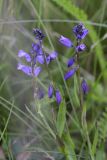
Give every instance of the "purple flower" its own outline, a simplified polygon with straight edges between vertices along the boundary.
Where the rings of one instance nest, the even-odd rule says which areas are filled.
[[[39,55],[43,54],[42,48],[40,44],[41,43],[32,43],[32,48],[33,52],[32,53],[36,52],[37,55]]]
[[[34,76],[37,77],[40,73],[42,70],[42,68],[40,67],[35,67],[34,70]]]
[[[59,105],[60,104],[62,100],[61,95],[59,91],[60,90],[56,90],[56,101],[58,104]]]
[[[76,47],[76,52],[81,52],[85,50],[86,49],[86,45],[85,44],[81,44],[77,46]]]
[[[75,58],[73,57],[69,59],[67,63],[67,66],[70,67],[75,63]]]
[[[37,94],[38,99],[40,99],[44,98],[44,90],[40,88],[39,87]]]
[[[41,40],[45,37],[45,36],[40,29],[36,28],[36,30],[34,27],[33,32],[36,37],[36,39]]]
[[[66,73],[64,77],[65,81],[66,80],[73,76],[77,70],[79,68],[77,67],[75,68],[74,68]]]
[[[52,98],[53,94],[53,92],[54,90],[52,85],[51,84],[48,88],[48,97],[51,98]]]
[[[30,66],[24,65],[20,63],[18,63],[17,69],[20,70],[29,76],[33,76],[32,69]],[[41,67],[35,67],[34,70],[34,76],[37,77],[40,73],[42,69]]]
[[[46,58],[46,63],[48,64],[53,60],[57,58],[58,53],[55,51],[53,51],[53,52],[49,54]]]
[[[89,89],[87,82],[84,80],[83,79],[81,85],[83,93],[86,94],[88,93]]]
[[[80,24],[79,24],[75,26],[74,25],[73,31],[76,36],[77,39],[81,39],[80,40],[85,38],[85,37],[88,33],[88,28],[87,30],[81,22]]]
[[[22,71],[29,76],[33,75],[32,74],[32,70],[30,66],[24,65],[20,63],[18,63],[17,69]]]
[[[50,55],[49,55],[51,59],[52,60],[56,59],[58,54],[56,51],[52,51],[54,52],[50,53]]]
[[[59,40],[60,43],[69,48],[74,46],[73,45],[73,44],[71,40],[61,35],[60,39]]]
[[[41,64],[44,64],[44,56],[42,55],[37,55],[36,60],[37,61]]]
[[[22,50],[19,50],[18,55],[19,59],[20,58],[24,57],[25,58],[27,62],[31,62],[31,58],[29,54]]]

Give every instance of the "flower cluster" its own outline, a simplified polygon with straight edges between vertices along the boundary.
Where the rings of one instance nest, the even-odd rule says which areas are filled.
[[[70,67],[73,67],[65,74],[64,79],[66,80],[73,76],[75,73],[79,68],[79,64],[75,63],[78,61],[77,60],[78,53],[79,55],[81,51],[82,52],[86,49],[86,45],[80,41],[83,41],[81,40],[85,38],[88,33],[88,31],[82,23],[79,24],[75,26],[74,25],[73,32],[76,38],[77,42],[76,46],[74,46],[73,42],[68,38],[61,35],[59,39],[59,42],[63,45],[69,48],[73,48],[75,49],[75,53],[73,57],[72,57],[68,60],[67,65],[68,69]],[[88,88],[87,84],[85,80],[83,80],[81,84],[82,89],[84,94],[88,93]],[[75,64],[75,67],[74,65]]]
[[[29,65],[26,65],[20,62],[18,64],[17,69],[22,71],[23,72],[27,75],[29,76],[36,77],[41,73],[42,69],[42,65],[49,65],[51,61],[55,60],[57,58],[58,54],[56,51],[51,52],[50,54],[46,54],[43,50],[42,46],[43,40],[45,37],[45,36],[40,29],[36,28],[38,29],[33,29],[33,34],[34,32],[35,39],[37,42],[32,43],[32,47],[29,53],[28,53],[23,50],[19,50],[18,55],[19,58],[24,58]],[[59,105],[61,101],[61,95],[59,91],[60,90],[56,90],[56,101]],[[39,88],[37,92],[38,92],[37,94],[39,99],[42,99],[44,96],[44,91]],[[50,98],[52,98],[53,94],[52,87],[49,86],[50,90],[48,90],[49,99]]]

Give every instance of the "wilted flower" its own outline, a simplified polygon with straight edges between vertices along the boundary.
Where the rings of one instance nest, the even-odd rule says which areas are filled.
[[[69,48],[74,46],[73,45],[73,44],[71,40],[70,39],[65,37],[61,35],[60,39],[59,40],[60,43]]]
[[[75,58],[73,57],[69,59],[67,63],[67,66],[70,67],[75,63]]]
[[[52,85],[51,84],[48,88],[48,97],[51,98],[52,98],[53,94],[53,92],[54,90]]]
[[[73,76],[77,70],[79,68],[77,67],[74,68],[66,73],[64,77],[65,81],[66,80]]]
[[[44,90],[40,88],[39,88],[37,92],[37,96],[39,100],[40,99],[44,98]]]
[[[60,104],[62,100],[61,95],[59,91],[60,90],[56,90],[56,101],[58,104],[59,105]]]
[[[86,49],[86,45],[85,44],[81,44],[77,46],[76,47],[76,52],[81,52],[85,50]]]
[[[83,93],[86,94],[88,93],[89,89],[87,82],[84,80],[83,79],[81,85]]]
[[[88,33],[88,28],[87,30],[81,22],[80,24],[79,24],[75,26],[74,25],[73,31],[76,36],[77,39],[81,39],[80,40],[85,38],[85,37]]]
[[[36,39],[41,40],[45,37],[45,36],[40,29],[36,28],[35,29],[34,27],[33,32],[36,37]]]

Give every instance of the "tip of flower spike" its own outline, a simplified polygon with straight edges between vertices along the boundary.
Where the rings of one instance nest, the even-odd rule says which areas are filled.
[[[45,36],[40,29],[36,28],[34,28],[33,31],[33,33],[36,37],[37,38],[35,39],[42,40]]]
[[[84,25],[81,23],[77,24],[79,25],[74,26],[73,31],[77,39],[81,39],[80,40],[85,38],[85,37],[88,33],[88,29],[86,29]]]
[[[70,39],[65,37],[61,35],[59,39],[59,42],[65,46],[69,48],[74,46],[73,45],[73,44],[71,40]]]

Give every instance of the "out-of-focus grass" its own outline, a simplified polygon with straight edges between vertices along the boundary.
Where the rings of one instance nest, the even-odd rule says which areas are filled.
[[[66,100],[69,94],[70,98],[68,102],[67,109],[68,120],[67,122],[70,129],[70,134],[75,145],[75,150],[77,154],[77,159],[83,159],[79,157],[88,157],[89,152],[83,130],[82,130],[80,122],[78,124],[78,118],[80,121],[78,102],[78,96],[75,91],[76,78],[67,84],[62,80],[61,76],[66,70],[66,60],[73,54],[71,50],[67,50],[58,43],[57,36],[61,34],[67,36],[73,40],[74,38],[71,33],[71,29],[76,23],[75,17],[78,21],[83,19],[77,19],[81,16],[78,11],[78,13],[70,11],[70,6],[66,7],[58,0],[54,4],[53,0],[19,0],[21,1],[13,0],[1,0],[0,3],[0,65],[0,123],[2,143],[8,145],[7,149],[11,145],[12,150],[6,150],[6,154],[12,159],[11,153],[15,157],[23,150],[24,153],[28,149],[36,159],[43,157],[44,155],[48,157],[50,155],[59,160],[64,156],[59,152],[57,144],[53,138],[50,129],[46,127],[49,127],[56,133],[55,123],[52,118],[52,113],[50,103],[47,97],[42,101],[40,103],[40,110],[45,117],[47,122],[49,122],[49,126],[46,126],[46,122],[43,122],[42,118],[36,111],[35,107],[37,104],[33,101],[32,86],[31,80],[21,73],[16,69],[18,59],[17,58],[17,53],[19,49],[23,49],[28,52],[30,48],[33,39],[32,32],[32,28],[40,26],[47,34],[47,40],[45,40],[45,49],[49,48],[50,50],[57,49],[59,56],[57,63],[53,63],[52,70],[53,80],[56,80],[56,75],[60,75],[57,78],[57,85],[62,87],[65,91]],[[106,43],[106,39],[101,38],[106,35],[107,26],[103,27],[106,22],[107,15],[106,14],[107,4],[106,0],[98,1],[81,0],[81,1],[75,0],[77,1],[72,1],[73,5],[82,10],[88,15],[88,19],[83,18],[84,23],[89,27],[90,37],[97,36],[99,37],[92,41],[90,38],[86,38],[86,42],[88,54],[86,52],[81,59],[82,69],[83,74],[87,78],[90,85],[90,92],[85,102],[86,105],[87,121],[88,130],[93,154],[96,154],[97,160],[102,160],[106,155],[105,148],[106,150],[106,126],[107,116],[103,116],[103,113],[107,115],[106,111],[107,101],[106,99],[107,95],[107,86],[106,81],[107,69],[106,52],[107,48]],[[48,77],[46,71],[38,80],[38,84],[43,86],[46,91],[47,88],[48,81],[44,79]],[[59,20],[72,20],[68,23],[62,22]],[[74,106],[74,111],[76,111],[77,119],[76,118],[71,106]],[[98,23],[96,27],[94,27],[91,21]],[[44,20],[48,19],[50,22],[44,22]],[[94,28],[96,34],[90,29]],[[101,127],[105,131],[101,133]],[[88,25],[86,20],[90,20]],[[66,4],[71,1],[65,1]],[[10,112],[12,117],[9,118]],[[9,140],[5,138],[8,136]],[[28,133],[28,136],[24,135]],[[13,100],[15,104],[13,105]]]

